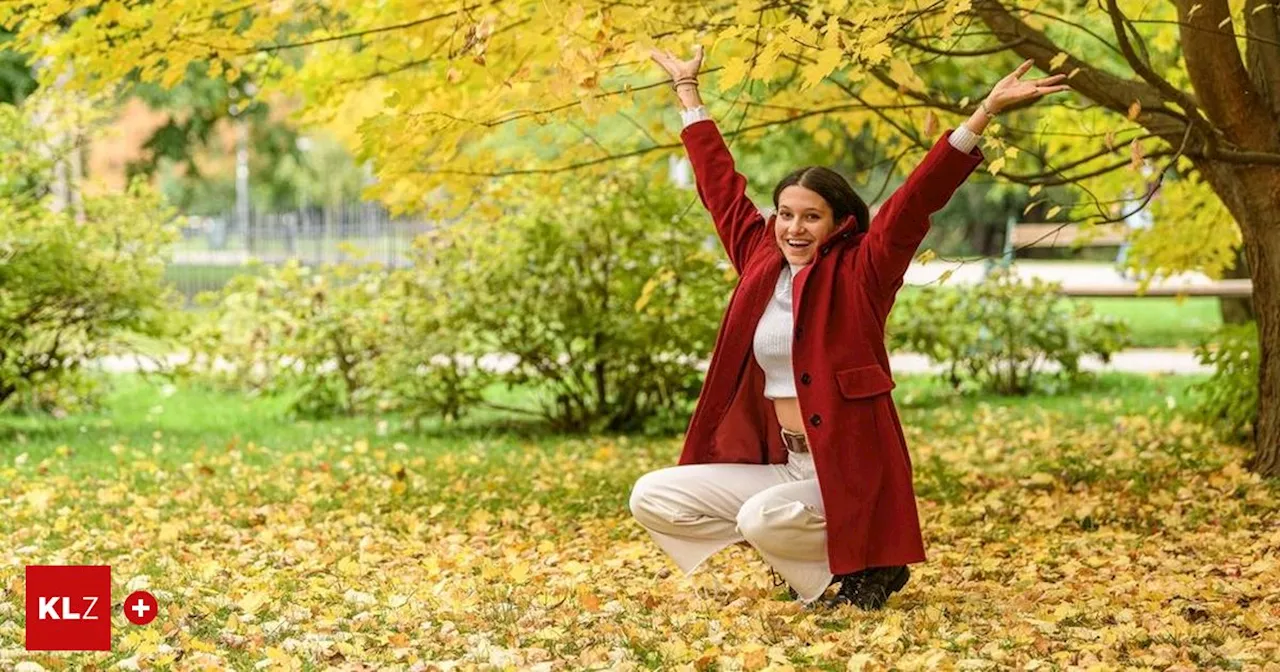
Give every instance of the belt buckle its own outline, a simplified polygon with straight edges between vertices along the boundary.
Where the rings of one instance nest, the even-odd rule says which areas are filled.
[[[806,453],[810,452],[805,435],[795,436],[790,434],[783,428],[781,432],[783,442],[789,452],[800,453]]]

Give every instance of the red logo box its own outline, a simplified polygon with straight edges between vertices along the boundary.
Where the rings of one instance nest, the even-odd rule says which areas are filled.
[[[111,581],[110,566],[26,566],[25,571],[26,595],[26,649],[44,651],[109,651],[111,647]]]

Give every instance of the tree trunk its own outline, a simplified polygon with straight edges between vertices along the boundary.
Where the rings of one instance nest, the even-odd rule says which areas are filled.
[[[1221,318],[1224,324],[1240,324],[1249,322],[1254,319],[1254,311],[1251,297],[1225,297],[1220,299]],[[1237,250],[1235,264],[1223,274],[1225,278],[1236,279],[1245,279],[1251,277],[1243,246]]]
[[[1280,226],[1276,226],[1270,219],[1278,209],[1274,208],[1262,215],[1261,224],[1255,227],[1252,244],[1246,238],[1247,252],[1255,286],[1254,302],[1257,317],[1260,346],[1258,414],[1254,432],[1256,451],[1249,465],[1250,469],[1268,477],[1280,477]]]
[[[1273,165],[1215,163],[1210,156],[1197,161],[1197,166],[1235,218],[1243,236],[1245,257],[1253,280],[1253,307],[1257,318],[1260,350],[1258,414],[1255,425],[1255,454],[1249,468],[1271,478],[1280,476],[1280,227],[1274,219],[1280,208],[1280,168]],[[1195,91],[1198,110],[1217,132],[1210,149],[1215,145],[1273,154],[1280,152],[1280,136],[1276,132],[1277,118],[1271,114],[1273,101],[1266,98],[1246,69],[1236,37],[1219,29],[1231,20],[1231,6],[1227,0],[1175,0],[1180,24],[1180,37],[1189,79]],[[1259,31],[1257,6],[1246,17],[1251,33]],[[1277,53],[1260,54],[1271,60]]]
[[[1280,477],[1280,228],[1273,219],[1280,210],[1280,168],[1234,165],[1212,162],[1198,162],[1197,166],[1236,220],[1242,233],[1245,260],[1250,273],[1253,283],[1252,307],[1257,320],[1260,356],[1259,369],[1259,399],[1254,431],[1255,453],[1248,466],[1252,470],[1269,477]]]

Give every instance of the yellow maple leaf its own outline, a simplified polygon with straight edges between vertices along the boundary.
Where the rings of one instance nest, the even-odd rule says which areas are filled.
[[[263,592],[257,591],[251,591],[245,595],[237,602],[237,606],[246,614],[253,614],[270,601],[270,596]]]
[[[357,576],[364,573],[359,563],[350,556],[346,556],[339,560],[337,567],[339,573],[348,576]]]
[[[166,543],[176,541],[179,537],[181,529],[180,525],[173,523],[165,523],[160,526],[159,533],[157,537],[158,541]]]
[[[820,52],[815,62],[802,68],[803,81],[801,86],[802,90],[810,88],[818,84],[838,67],[843,58],[843,52],[837,48],[829,48]]]
[[[887,42],[882,41],[872,45],[862,51],[863,60],[870,65],[877,65],[883,62],[891,55],[892,51]]]
[[[721,91],[727,91],[742,82],[747,75],[750,66],[747,59],[739,57],[729,58],[725,63],[720,73],[719,83]]]

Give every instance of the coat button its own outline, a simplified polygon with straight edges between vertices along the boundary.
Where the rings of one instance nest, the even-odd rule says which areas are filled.
[[[811,416],[810,421],[813,426],[819,426],[821,423],[821,418],[819,414],[815,414]]]
[[[807,372],[802,374],[800,378],[800,382],[805,385],[809,385],[811,381],[811,376]]]

